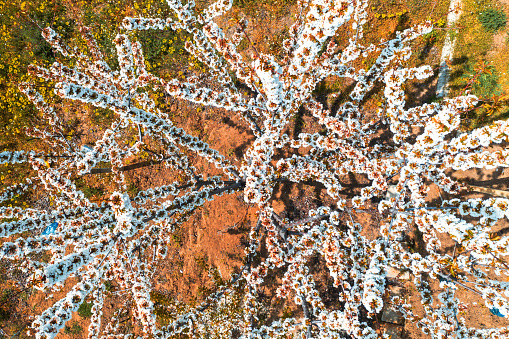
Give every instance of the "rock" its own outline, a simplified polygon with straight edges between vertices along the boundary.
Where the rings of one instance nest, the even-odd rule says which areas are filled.
[[[397,278],[400,273],[400,271],[399,270],[392,267],[387,267],[386,270],[387,272],[386,277],[389,278]]]
[[[400,298],[403,294],[403,292],[404,292],[402,287],[391,285],[388,286],[390,296],[392,297],[395,296],[400,296]]]
[[[399,279],[405,280],[409,280],[410,278],[410,272],[408,271],[404,271],[406,272],[403,272],[400,274]]]
[[[404,316],[398,311],[393,309],[391,305],[386,305],[382,311],[382,321],[385,322],[399,325],[403,325],[405,320]]]
[[[397,189],[397,185],[389,185],[387,191],[386,195],[386,199],[389,200],[391,198],[397,198],[397,197],[399,194]]]
[[[384,329],[385,333],[392,337],[390,338],[393,339],[401,339],[402,337],[402,333],[403,327],[399,325],[391,324],[381,324],[381,327]]]
[[[403,314],[398,311],[394,309],[390,303],[386,302],[382,311],[382,321],[385,322],[399,325],[403,325],[405,321]],[[388,293],[389,301],[393,297],[397,296],[402,297],[404,293],[404,289],[402,287],[393,285],[388,285]]]
[[[409,280],[410,279],[410,275],[408,271],[405,271],[403,272],[395,268],[391,267],[386,267],[387,274],[386,277],[389,278],[405,280]]]

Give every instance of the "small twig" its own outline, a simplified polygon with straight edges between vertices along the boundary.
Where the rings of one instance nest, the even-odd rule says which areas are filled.
[[[509,266],[503,261],[499,258],[495,256],[491,250],[487,250],[493,257],[494,258],[498,261],[507,269],[509,269]]]
[[[249,43],[254,50],[256,54],[256,58],[259,58],[259,53],[258,51],[245,31],[243,27],[240,23],[236,17],[235,20],[237,23],[237,24],[243,33]]]

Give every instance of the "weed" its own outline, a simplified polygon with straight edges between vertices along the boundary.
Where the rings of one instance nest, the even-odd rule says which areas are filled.
[[[294,4],[297,1],[293,0],[234,0],[233,2],[233,6],[241,8],[251,7],[259,5],[261,3],[271,5],[275,5],[279,7],[282,6],[286,6]]]
[[[28,292],[24,292],[20,293],[20,299],[25,300],[23,301],[27,301],[30,295]]]
[[[114,114],[111,110],[98,107],[94,107],[91,111],[90,116],[89,116],[92,121],[95,125],[105,124],[106,125],[110,125],[114,118]]]
[[[484,98],[484,103],[479,107],[467,113],[462,121],[463,127],[469,130],[474,128],[478,128],[489,124],[497,120],[507,120],[509,117],[509,103],[507,99],[509,97],[506,95],[494,95],[490,98]]]
[[[407,13],[407,10],[402,10],[404,11],[399,11],[394,13],[390,13],[388,14],[375,12],[374,16],[378,19],[384,19],[399,18],[403,16]],[[375,11],[376,7],[372,7],[372,10]]]
[[[113,287],[112,283],[109,281],[104,281],[105,290],[109,292],[112,291]]]
[[[306,127],[307,126],[301,115],[296,114],[290,119],[293,120],[295,123],[295,128],[298,129],[302,129]]]
[[[138,194],[140,190],[138,186],[133,183],[130,183],[127,188],[127,190],[128,194],[132,197],[134,197]]]
[[[436,43],[440,35],[440,33],[436,30],[432,30],[431,32],[427,33],[422,36],[426,43],[431,44]]]
[[[104,194],[104,192],[102,188],[98,187],[93,187],[86,183],[83,178],[77,178],[75,181],[76,187],[83,192],[83,193],[87,199]]]
[[[245,39],[241,40],[241,41],[237,47],[239,51],[243,51],[249,47],[249,43],[247,39]]]
[[[177,247],[181,247],[183,244],[182,238],[181,238],[180,234],[176,233],[175,234],[171,234],[173,235],[171,236],[173,241],[176,245]]]
[[[289,38],[290,37],[289,32],[287,28],[285,28],[285,29],[278,33],[274,35],[271,39],[269,43],[269,48],[270,52],[276,55],[281,55],[283,52],[283,48],[282,50],[284,40]]]
[[[0,298],[0,302],[5,302],[11,298],[14,294],[14,290],[10,289],[7,289],[2,292],[2,296]]]
[[[184,57],[189,57],[188,52],[184,50],[185,41],[190,39],[190,37],[184,34],[177,34],[171,30],[166,30],[158,32],[151,30],[137,32],[137,38],[141,43],[145,52],[144,54],[147,70],[157,71],[168,68],[175,68],[175,64],[179,64],[179,59],[181,62]]]
[[[164,294],[158,291],[152,290],[150,294],[151,299],[154,304],[154,313],[159,321],[161,321],[163,325],[175,318],[174,317],[173,313],[169,308],[175,304],[171,299]]]
[[[208,271],[210,267],[210,265],[206,262],[208,261],[208,257],[205,255],[203,256],[198,256],[194,258],[195,261],[199,268],[200,268],[204,271]]]
[[[283,315],[282,313],[281,319],[285,319],[293,317],[293,313],[289,307],[285,307],[283,310]]]
[[[457,38],[459,34],[457,30],[455,29],[453,29],[449,31],[449,35],[451,40],[453,41]]]

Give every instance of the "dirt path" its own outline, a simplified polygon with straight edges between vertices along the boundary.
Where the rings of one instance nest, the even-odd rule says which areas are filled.
[[[440,62],[440,66],[436,93],[437,97],[441,98],[446,97],[448,93],[449,69],[447,62],[451,60],[453,56],[455,41],[456,43],[456,37],[452,38],[449,31],[448,31],[442,51]],[[455,23],[459,18],[461,14],[462,6],[462,0],[451,0],[448,17],[447,18],[447,27],[453,27]]]

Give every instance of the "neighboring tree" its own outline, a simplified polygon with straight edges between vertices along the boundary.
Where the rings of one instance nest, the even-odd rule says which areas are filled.
[[[396,33],[394,39],[367,46],[362,45],[367,13],[367,1],[298,1],[301,12],[283,45],[287,55],[281,60],[255,51],[252,62],[245,61],[235,48],[246,37],[243,20],[230,38],[212,20],[229,9],[232,1],[220,0],[196,14],[193,1],[167,0],[177,17],[165,19],[126,18],[122,24],[125,30],[161,29],[186,30],[192,37],[185,48],[210,70],[200,78],[165,80],[146,71],[140,42],[132,42],[128,34],[118,34],[114,41],[118,52],[119,70],[111,70],[87,28],[82,28],[92,59],[65,45],[51,28],[44,29],[44,37],[72,66],[57,62],[49,68],[31,66],[31,73],[55,84],[55,91],[61,97],[112,110],[116,119],[90,150],[63,136],[59,116],[29,82],[22,89],[47,120],[45,128],[32,128],[29,133],[50,143],[53,152],[0,152],[0,164],[29,163],[35,176],[2,192],[2,202],[22,192],[41,189],[55,201],[53,210],[0,206],[0,235],[6,239],[0,249],[1,258],[22,261],[35,287],[48,293],[61,289],[69,277],[80,277],[69,293],[34,320],[32,330],[37,338],[54,338],[86,299],[93,303],[89,338],[119,338],[133,335],[120,333],[120,312],[101,326],[106,281],[115,281],[133,303],[132,316],[142,324],[132,332],[147,337],[167,338],[185,334],[191,337],[285,338],[288,333],[301,333],[302,337],[339,338],[378,338],[374,317],[382,310],[388,269],[409,270],[421,295],[422,315],[409,301],[395,296],[390,302],[431,337],[494,338],[507,335],[508,329],[473,329],[457,314],[467,306],[455,293],[462,288],[481,295],[487,306],[503,315],[509,314],[506,254],[509,236],[494,237],[492,229],[499,219],[509,218],[508,199],[461,199],[464,186],[450,176],[451,170],[507,168],[509,152],[504,148],[493,152],[488,145],[509,141],[509,124],[503,120],[467,133],[459,133],[460,113],[476,106],[477,97],[467,95],[418,106],[405,102],[404,82],[411,79],[425,79],[433,74],[431,67],[404,68],[411,53],[408,43],[433,29],[428,23]],[[242,191],[246,202],[259,207],[259,221],[251,230],[242,271],[196,307],[176,302],[170,324],[161,328],[157,323],[151,293],[151,278],[159,260],[164,260],[173,231],[194,211],[217,196]],[[203,141],[174,126],[166,114],[156,109],[148,94],[152,90],[195,103],[222,108],[240,116],[255,138],[245,153],[241,166],[235,166]],[[273,209],[275,185],[286,182],[300,183],[312,181],[323,185],[336,206],[322,206],[309,212],[309,217],[298,221],[280,217]],[[149,142],[161,144],[162,152],[152,151],[157,160],[185,178],[129,197],[124,175],[126,158],[145,152]],[[277,269],[284,274],[277,289],[279,298],[291,299],[302,308],[302,319],[289,316],[262,325],[256,314],[264,307],[256,296],[268,273]],[[73,178],[96,171],[99,162],[110,162],[116,190],[101,204],[91,202],[74,184]],[[347,100],[332,112],[311,96],[316,84],[330,76],[352,80],[356,83]],[[338,291],[336,307],[325,306],[308,266],[310,257],[320,254]],[[285,133],[291,119],[302,107],[310,112],[326,133],[301,133],[295,139]],[[349,173],[365,175],[372,183],[351,199],[344,198],[342,180]],[[368,211],[378,216],[380,236],[373,241],[365,237],[357,215]],[[385,103],[371,117],[362,106],[375,85],[384,86]],[[423,253],[412,253],[402,244],[401,235],[418,229],[427,245]],[[435,206],[424,199],[432,183],[453,197]],[[192,153],[214,165],[223,174],[214,176],[200,172]],[[375,132],[384,124],[390,127],[392,142],[377,145]],[[443,249],[438,235],[452,238],[457,244],[453,257]],[[330,39],[341,29],[352,36],[341,49]],[[378,55],[370,69],[356,68],[364,57]],[[32,255],[43,252],[52,254],[49,262],[35,260]],[[391,180],[398,186],[395,197],[385,198]],[[138,140],[131,146],[121,136],[132,133]],[[378,197],[378,209],[365,208],[366,202]],[[416,139],[412,139],[414,126],[423,127]],[[440,291],[431,289],[434,281],[440,281]]]

